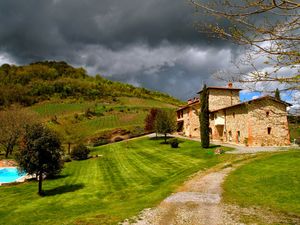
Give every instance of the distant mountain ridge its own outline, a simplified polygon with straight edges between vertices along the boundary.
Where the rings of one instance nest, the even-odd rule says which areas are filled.
[[[16,103],[20,104],[24,106],[29,106],[46,100],[74,98],[77,99],[90,100],[120,97],[136,97],[156,100],[175,105],[183,104],[181,101],[167,94],[156,91],[152,91],[145,88],[136,87],[132,85],[114,81],[111,81],[98,75],[94,77],[87,74],[84,68],[75,68],[63,61],[41,61],[21,66],[3,64],[0,68],[0,106],[3,107]]]

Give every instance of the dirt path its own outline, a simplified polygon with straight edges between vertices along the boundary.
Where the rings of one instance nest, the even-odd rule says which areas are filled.
[[[122,224],[151,225],[177,225],[181,224],[188,225],[212,225],[237,224],[230,219],[224,210],[224,208],[221,203],[222,190],[221,185],[225,178],[232,169],[233,168],[226,168],[216,172],[211,172],[205,175],[200,173],[195,176],[184,184],[178,191],[162,201],[158,207],[144,210],[138,217],[135,222],[126,221]]]

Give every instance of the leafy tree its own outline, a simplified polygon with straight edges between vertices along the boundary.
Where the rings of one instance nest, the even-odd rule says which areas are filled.
[[[89,155],[90,151],[84,144],[80,143],[81,144],[76,145],[73,149],[70,155],[71,155],[71,158],[77,160],[84,160],[88,158],[88,153]]]
[[[20,143],[20,150],[17,156],[17,160],[19,164],[21,170],[31,175],[36,175],[38,179],[38,194],[41,195],[43,194],[42,187],[43,176],[51,175],[59,173],[63,167],[63,162],[62,157],[64,153],[60,140],[57,134],[48,128],[40,124],[35,124],[26,126],[24,135]]]
[[[158,133],[164,134],[164,140],[166,144],[167,142],[167,134],[173,133],[177,128],[177,124],[175,114],[173,111],[169,110],[164,110],[160,109],[157,113],[155,123],[155,131]]]
[[[32,124],[36,119],[37,121],[36,116],[32,113],[18,107],[13,108],[2,111],[0,111],[0,145],[4,149],[6,158],[13,153],[13,151],[18,142],[18,140],[21,135],[24,131],[24,129],[27,124]]]
[[[202,32],[206,32],[223,39],[229,40],[239,45],[246,47],[246,54],[240,65],[244,66],[248,65],[252,72],[239,67],[238,73],[228,79],[243,82],[277,82],[287,84],[287,88],[294,88],[299,90],[300,75],[299,64],[300,31],[299,14],[300,6],[299,1],[293,0],[249,0],[241,1],[229,0],[225,1],[213,0],[209,1],[203,0],[189,0],[200,13],[215,17],[216,23],[204,23],[200,22],[198,27]],[[268,65],[269,71],[260,71],[259,66],[263,60]],[[284,76],[281,72],[287,69],[290,71],[290,76]]]
[[[158,111],[158,109],[154,108],[152,108],[149,113],[145,119],[145,131],[153,131],[155,127],[155,121]]]
[[[280,93],[279,89],[277,88],[276,87],[275,94],[275,98],[279,100],[281,100]]]
[[[201,144],[203,148],[208,148],[209,146],[210,141],[209,138],[209,114],[208,91],[206,86],[205,84],[200,95],[200,99],[201,109],[199,117],[200,123],[200,124]]]

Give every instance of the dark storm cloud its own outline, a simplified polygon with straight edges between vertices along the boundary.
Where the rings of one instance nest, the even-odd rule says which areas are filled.
[[[0,0],[0,59],[8,55],[12,61],[20,64],[34,61],[47,59],[64,60],[74,65],[86,67],[93,74],[100,73],[115,80],[119,80],[154,89],[166,91],[178,97],[185,98],[197,90],[200,86],[202,81],[210,82],[210,75],[217,69],[227,65],[232,54],[228,43],[218,40],[212,40],[205,35],[196,32],[193,26],[195,21],[204,19],[195,16],[193,7],[185,0],[84,0],[49,0],[45,1],[35,0]],[[218,58],[218,53],[223,56]]]

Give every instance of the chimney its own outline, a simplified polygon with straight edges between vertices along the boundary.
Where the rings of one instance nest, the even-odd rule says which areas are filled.
[[[228,83],[228,88],[232,88],[233,87],[233,83],[231,82]]]

